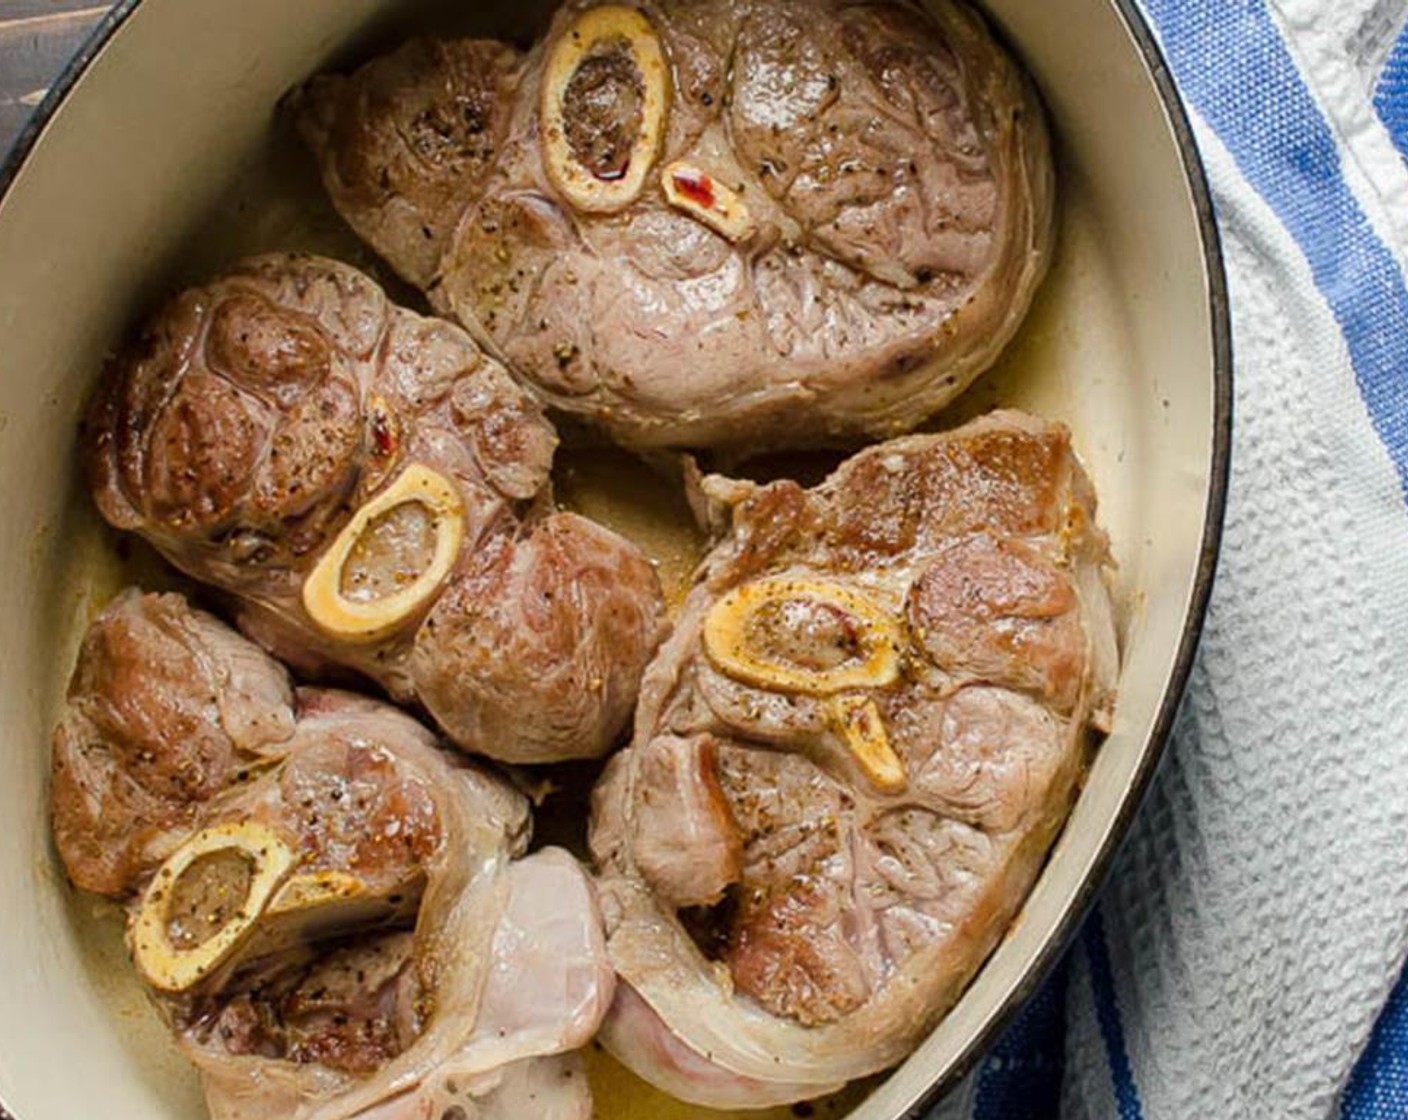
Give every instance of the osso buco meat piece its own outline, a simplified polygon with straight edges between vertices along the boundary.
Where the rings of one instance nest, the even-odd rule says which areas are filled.
[[[1095,520],[1095,497],[1062,427],[1015,413],[997,413],[950,433],[893,440],[853,457],[816,489],[705,480],[704,489],[732,530],[706,561],[674,634],[647,673],[632,747],[614,759],[594,794],[591,844],[600,867],[609,951],[622,983],[602,1034],[608,1046],[639,1073],[677,1097],[715,1107],[757,1106],[813,1096],[899,1061],[953,1002],[1014,917],[1067,813],[1092,725],[1105,722],[1118,660],[1104,575],[1108,546]]]
[[[1019,325],[1049,260],[1054,183],[1042,113],[1027,82],[974,13],[954,0],[922,6],[898,0],[653,0],[629,5],[574,1],[563,6],[531,53],[490,41],[413,42],[348,77],[318,77],[293,99],[332,201],[361,236],[557,407],[593,417],[624,443],[640,446],[787,445],[903,433],[955,396],[991,363]]]
[[[541,1101],[543,1115],[588,1120],[591,1099],[574,1051],[591,1037],[610,1002],[613,985],[594,887],[566,853],[550,848],[522,858],[529,826],[525,799],[505,783],[440,749],[435,736],[395,708],[345,693],[291,688],[282,669],[254,646],[178,597],[122,594],[95,622],[83,647],[55,740],[52,818],[57,847],[74,882],[128,901],[127,941],[134,965],[183,1053],[197,1063],[214,1120],[381,1118],[516,1117],[535,1112],[524,1102]],[[121,856],[104,860],[87,832],[92,829]]]
[[[581,517],[552,510],[548,479],[557,437],[537,405],[457,327],[394,307],[377,285],[348,266],[306,256],[269,256],[252,260],[172,301],[107,373],[90,407],[84,431],[88,475],[97,504],[110,523],[146,536],[175,566],[238,597],[241,627],[285,660],[308,670],[332,663],[358,670],[402,702],[419,701],[453,740],[471,751],[518,763],[596,756],[608,750],[629,719],[641,673],[662,632],[663,605],[657,575],[637,547]]]

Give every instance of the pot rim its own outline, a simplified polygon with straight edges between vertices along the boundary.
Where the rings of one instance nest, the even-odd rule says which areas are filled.
[[[1232,342],[1227,283],[1220,236],[1205,169],[1184,104],[1151,29],[1134,0],[1109,0],[1144,62],[1168,118],[1194,206],[1200,236],[1210,320],[1213,373],[1212,458],[1197,569],[1176,656],[1140,760],[1105,839],[1056,926],[1017,985],[941,1076],[931,1083],[906,1114],[907,1120],[917,1120],[976,1065],[1062,958],[1101,891],[1164,756],[1197,654],[1220,552],[1230,473],[1233,414]],[[102,18],[49,89],[0,164],[0,209],[48,125],[96,61],[144,0],[119,0]],[[1,1100],[0,1120],[16,1120]]]
[[[1187,112],[1157,40],[1135,0],[1108,0],[1140,53],[1168,117],[1191,195],[1200,234],[1210,316],[1213,376],[1212,454],[1203,532],[1196,575],[1174,663],[1145,748],[1103,844],[1061,918],[1008,998],[980,1029],[944,1074],[928,1086],[902,1120],[917,1120],[978,1063],[1049,975],[1074,940],[1108,879],[1113,863],[1146,799],[1166,751],[1198,651],[1221,548],[1230,473],[1233,415],[1233,358],[1229,300],[1221,238],[1205,168]]]

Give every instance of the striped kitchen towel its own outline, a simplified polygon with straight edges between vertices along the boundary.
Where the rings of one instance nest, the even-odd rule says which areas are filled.
[[[1408,182],[1408,0],[1144,0],[1144,9],[1190,112],[1215,199],[1229,274],[1235,360],[1234,453],[1223,555],[1198,662],[1166,762],[1101,899],[1059,970],[974,1073],[932,1112],[945,1120],[1014,1120],[1031,1117],[1209,1120],[1408,1117],[1408,920]]]

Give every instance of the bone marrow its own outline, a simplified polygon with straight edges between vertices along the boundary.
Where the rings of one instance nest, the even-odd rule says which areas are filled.
[[[184,992],[212,974],[252,937],[265,906],[297,863],[297,854],[275,831],[252,821],[212,827],[191,838],[158,869],[129,923],[128,940],[133,960],[145,981],[165,992]]]
[[[672,90],[671,72],[660,40],[650,20],[637,9],[620,5],[608,5],[588,10],[563,31],[550,49],[542,88],[541,125],[546,168],[555,186],[572,205],[588,213],[609,213],[625,209],[638,198],[659,155],[669,113]]]
[[[303,604],[310,617],[326,632],[346,640],[375,641],[419,614],[433,599],[456,562],[464,537],[464,510],[455,486],[442,475],[419,464],[412,464],[385,490],[357,511],[307,577],[303,591]]]
[[[853,758],[869,782],[881,793],[892,794],[901,792],[906,788],[907,778],[903,763],[890,744],[880,709],[873,698],[866,696],[844,696],[835,698],[830,705],[831,716]]]
[[[895,680],[900,668],[901,635],[898,623],[885,609],[863,593],[833,582],[806,579],[777,578],[748,583],[726,594],[710,609],[703,630],[705,648],[712,661],[724,672],[741,681],[761,687],[823,695],[866,686],[884,686]]]
[[[661,180],[667,200],[678,209],[693,216],[720,235],[735,243],[746,241],[757,231],[757,224],[741,195],[717,177],[697,166],[683,161],[677,161],[662,169]]]

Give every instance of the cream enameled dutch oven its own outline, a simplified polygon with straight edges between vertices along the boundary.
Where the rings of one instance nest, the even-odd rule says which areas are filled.
[[[297,247],[368,261],[320,197],[313,168],[275,112],[281,94],[314,71],[360,59],[416,30],[504,34],[533,27],[545,3],[417,3],[412,0],[123,0],[47,100],[0,177],[0,522],[0,613],[7,625],[0,651],[0,722],[7,753],[0,770],[0,908],[0,1101],[20,1120],[66,1120],[100,1111],[110,1120],[191,1120],[204,1114],[193,1074],[173,1052],[128,973],[118,918],[68,887],[51,851],[46,818],[49,735],[83,626],[121,582],[134,577],[76,481],[74,442],[81,405],[109,349],[168,292],[247,252]],[[1114,729],[1099,751],[1068,824],[1017,922],[952,1012],[908,1061],[868,1090],[850,1114],[858,1120],[915,1115],[969,1067],[1058,955],[1099,885],[1154,773],[1190,667],[1214,566],[1226,482],[1231,399],[1227,309],[1215,228],[1190,130],[1151,38],[1130,0],[988,0],[985,8],[1031,70],[1046,100],[1057,140],[1060,209],[1057,260],[1028,321],[998,367],[950,411],[956,420],[1003,402],[1067,421],[1097,486],[1117,561],[1124,665]],[[703,1115],[637,1089],[598,1061],[599,1113],[607,1119]]]

